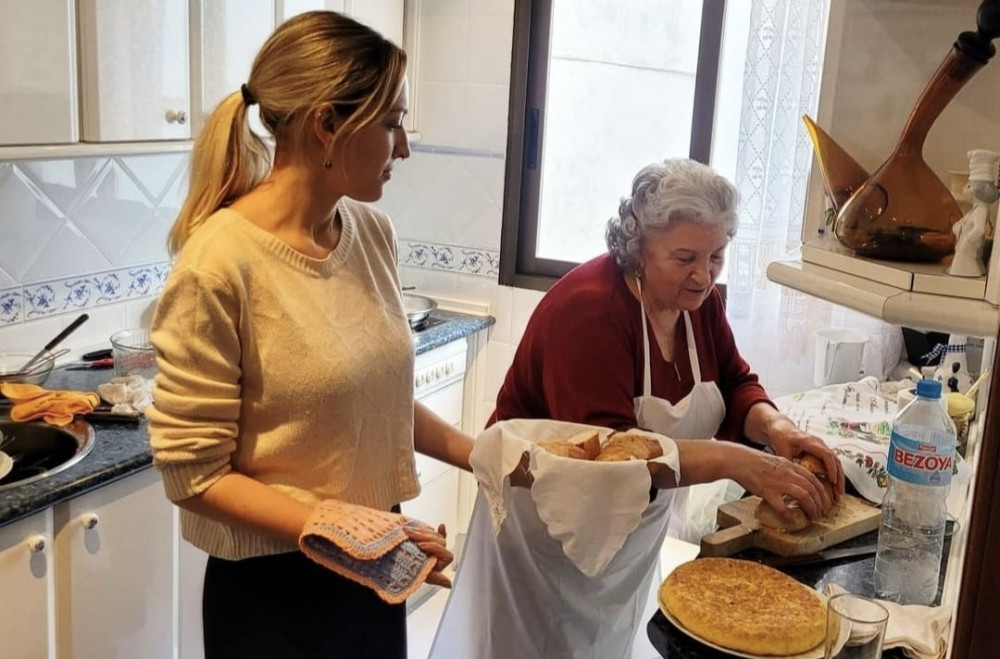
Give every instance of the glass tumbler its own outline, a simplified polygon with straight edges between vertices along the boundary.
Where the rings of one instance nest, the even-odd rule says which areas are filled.
[[[151,343],[148,330],[142,329],[126,329],[115,333],[110,337],[114,362],[114,370],[116,378],[132,375],[139,375],[147,379],[154,379],[156,372],[155,349]]]
[[[829,598],[827,608],[827,630],[824,645],[824,659],[880,659],[889,615],[885,607],[873,599],[849,593],[840,593]]]

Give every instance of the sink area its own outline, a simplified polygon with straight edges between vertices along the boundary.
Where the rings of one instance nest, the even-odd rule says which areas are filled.
[[[64,428],[41,423],[24,423],[9,421],[0,421],[0,450],[9,455],[13,462],[12,470],[0,480],[0,492],[9,489],[44,479],[67,469],[82,460],[94,447],[95,433],[91,425],[79,419]]]

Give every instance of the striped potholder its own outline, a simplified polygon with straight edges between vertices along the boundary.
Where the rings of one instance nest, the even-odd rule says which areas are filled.
[[[300,548],[310,559],[347,578],[373,589],[384,601],[394,604],[402,602],[420,586],[434,567],[436,559],[427,555],[412,541],[407,538],[404,527],[431,528],[419,522],[398,514],[333,500],[328,500],[319,505],[307,523],[299,540]]]

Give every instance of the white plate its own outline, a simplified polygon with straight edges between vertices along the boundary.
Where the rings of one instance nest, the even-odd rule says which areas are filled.
[[[12,458],[4,452],[0,450],[0,479],[4,478],[13,468],[14,463]]]
[[[704,639],[685,628],[666,608],[661,602],[659,607],[664,616],[678,629],[687,636],[707,646],[724,653],[734,656],[749,659],[822,659],[824,655],[824,646],[823,642],[812,649],[803,653],[788,655],[759,655],[747,653],[718,645]],[[815,595],[823,601],[825,610],[827,598],[821,593],[812,591]],[[842,631],[843,635],[847,632],[846,627]]]

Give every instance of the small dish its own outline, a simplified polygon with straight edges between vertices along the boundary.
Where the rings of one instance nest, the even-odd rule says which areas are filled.
[[[14,463],[13,459],[6,453],[0,449],[0,481],[12,471]]]

